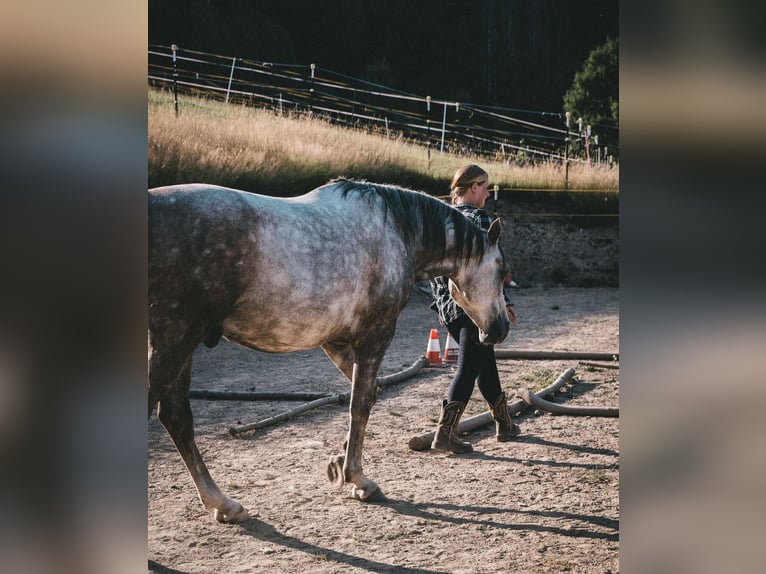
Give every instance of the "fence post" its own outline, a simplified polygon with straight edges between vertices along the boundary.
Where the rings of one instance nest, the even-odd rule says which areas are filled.
[[[453,138],[453,142],[454,142],[456,146],[458,151],[460,150],[460,140],[461,142],[460,133],[460,127],[459,123],[460,121],[458,116],[460,104],[457,101],[455,104],[455,116],[454,120],[455,128],[455,134]]]
[[[177,53],[178,47],[175,43],[171,47],[172,51],[173,63],[173,87],[174,103],[175,115],[178,116],[178,104],[177,81],[178,76],[177,67]]]
[[[564,191],[568,190],[568,175],[569,167],[568,152],[570,136],[570,126],[571,112],[567,111],[565,114],[566,120],[566,128],[567,132],[565,143],[565,158],[564,162],[565,166],[565,182]]]
[[[430,152],[430,122],[431,100],[431,96],[426,96],[427,110],[427,150],[428,168],[430,172],[431,153]]]
[[[230,93],[233,77],[235,66],[236,61],[236,57],[235,56],[232,60],[232,64],[230,73],[230,77],[228,83],[227,91],[225,101],[226,104],[228,104]]]
[[[446,122],[447,104],[446,100],[443,104],[444,107],[443,114],[442,131],[441,136],[440,153],[443,154],[444,142],[445,136]]]
[[[598,146],[598,135],[594,135],[593,138],[595,146],[596,144],[597,156],[597,164],[601,164],[601,151],[599,147]]]
[[[315,71],[315,65],[313,62],[310,66],[311,74],[310,79],[311,77],[310,84],[310,94],[309,109],[309,113],[312,114],[313,112],[314,81]]]

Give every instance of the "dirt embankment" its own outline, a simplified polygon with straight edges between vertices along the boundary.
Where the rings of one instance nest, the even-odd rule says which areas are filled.
[[[491,198],[486,207],[501,217],[504,230],[502,244],[511,261],[515,279],[518,283],[528,287],[585,287],[602,286],[617,287],[619,283],[619,194],[606,192],[510,192],[501,195],[496,210]]]

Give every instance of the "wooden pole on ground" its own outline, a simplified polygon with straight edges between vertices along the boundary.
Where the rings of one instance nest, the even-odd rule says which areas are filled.
[[[350,392],[330,396],[315,400],[296,408],[280,414],[252,423],[230,428],[229,433],[233,436],[247,431],[259,429],[293,417],[305,411],[329,404],[341,403],[349,401],[350,396]]]
[[[395,373],[377,378],[376,383],[379,388],[383,388],[411,377],[417,374],[421,370],[429,365],[429,361],[425,356],[421,357],[405,370]]]
[[[530,359],[555,360],[559,359],[572,360],[588,360],[619,361],[619,353],[615,353],[567,351],[545,351],[527,350],[505,349],[495,347],[495,355],[496,359]]]
[[[530,393],[528,389],[519,389],[517,393],[528,405],[554,413],[559,414],[578,416],[588,416],[619,417],[619,408],[612,407],[565,405],[555,403],[545,400],[534,394]]]
[[[351,393],[349,392],[323,397],[296,408],[260,421],[248,424],[230,428],[229,433],[233,436],[247,431],[259,429],[293,417],[303,412],[325,405],[338,403],[342,404],[349,401]],[[385,387],[409,378],[416,374],[429,363],[427,358],[421,357],[408,368],[400,372],[377,378],[376,383],[379,388]]]
[[[589,361],[579,361],[579,364],[585,366],[601,368],[610,369],[619,369],[619,364],[615,364],[611,363],[609,364],[605,363],[601,363]]]
[[[269,392],[265,391],[261,392],[237,391],[219,391],[200,389],[190,389],[189,394],[190,398],[216,400],[260,401],[258,400],[271,401],[278,401],[282,400],[295,401],[310,401],[332,396],[328,393],[304,392]]]

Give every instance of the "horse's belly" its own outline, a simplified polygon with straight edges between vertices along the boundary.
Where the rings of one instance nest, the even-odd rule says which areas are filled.
[[[224,334],[227,338],[245,346],[266,352],[273,352],[277,353],[311,349],[315,348],[337,337],[338,333],[343,330],[336,321],[332,321],[327,317],[314,321],[299,317],[285,317],[279,320],[257,319],[248,320],[236,317],[232,317],[223,322]]]

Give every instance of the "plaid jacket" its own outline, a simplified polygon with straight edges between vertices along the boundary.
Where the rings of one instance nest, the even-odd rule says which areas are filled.
[[[449,293],[448,278],[443,276],[431,279],[430,283],[434,301],[431,307],[437,312],[440,324],[445,326],[466,314],[461,307],[459,307]],[[459,204],[454,207],[461,211],[464,216],[484,230],[488,230],[492,222],[490,214],[482,208],[467,204]],[[506,306],[513,304],[510,299],[508,294],[508,290],[503,290]]]

